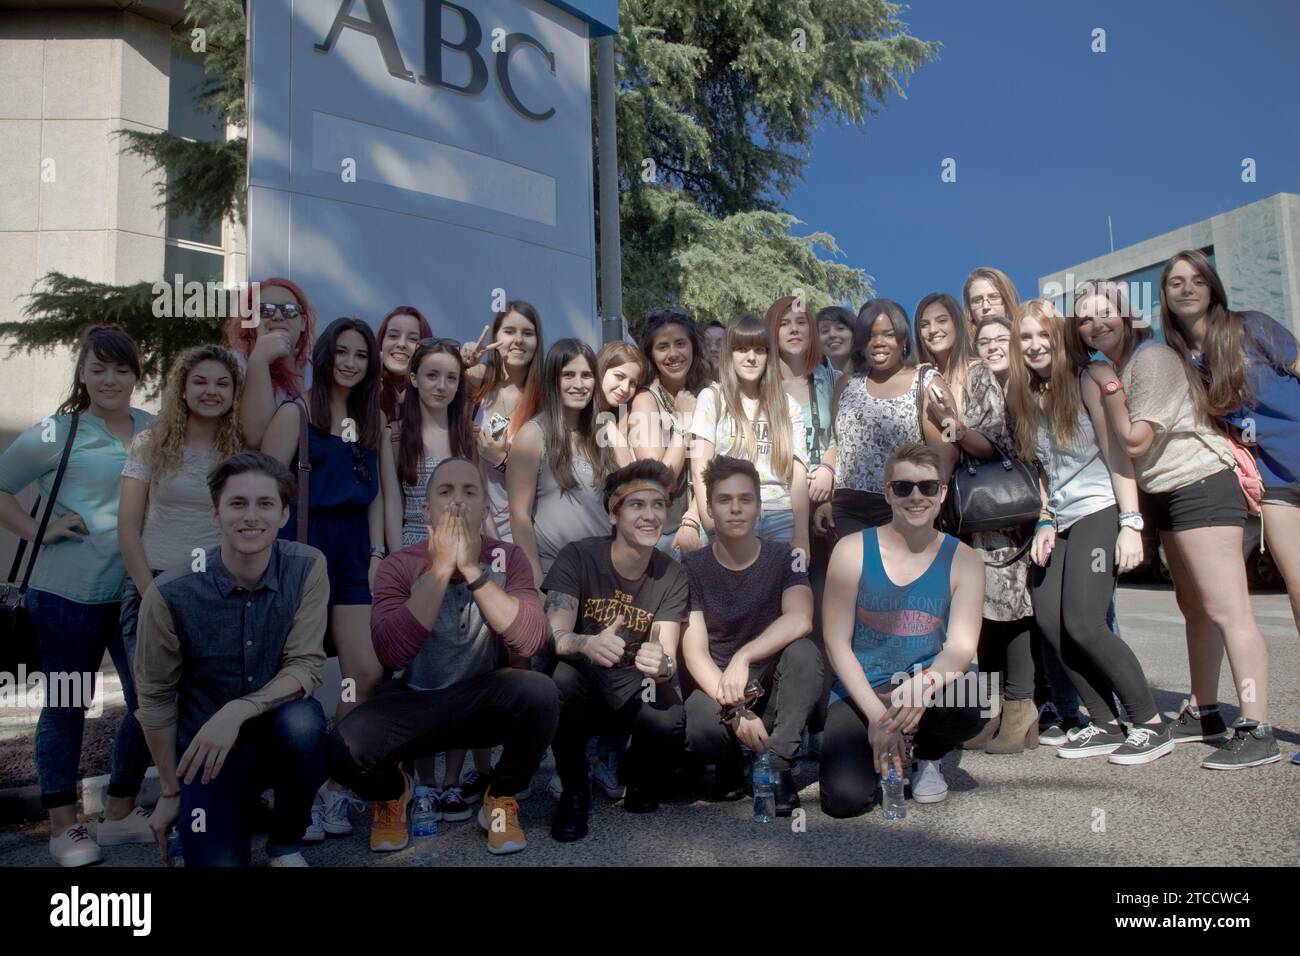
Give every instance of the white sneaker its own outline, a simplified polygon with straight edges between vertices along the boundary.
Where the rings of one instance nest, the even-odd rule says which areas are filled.
[[[66,867],[77,867],[100,863],[102,856],[99,845],[91,838],[86,824],[77,824],[67,828],[57,836],[50,836],[49,847],[51,854],[60,865]]]
[[[299,851],[284,855],[270,857],[269,867],[306,867],[310,866]]]
[[[918,803],[936,803],[945,800],[948,794],[948,786],[942,774],[940,762],[928,760],[917,760],[917,769],[912,779],[912,799]]]
[[[598,759],[591,761],[592,781],[594,786],[602,791],[611,800],[621,799],[625,795],[626,789],[619,779],[618,772],[618,758],[614,752],[608,755],[611,759],[610,764]]]
[[[135,807],[130,814],[119,820],[110,820],[101,818],[96,827],[96,842],[102,847],[130,844],[151,844],[156,841],[149,824],[151,812],[143,807]]]
[[[311,822],[304,832],[302,839],[303,843],[321,843],[327,838],[323,823],[326,808],[323,803],[315,803],[310,807],[311,817]]]
[[[354,798],[350,791],[338,790],[324,788],[320,791],[323,797],[325,810],[322,820],[322,826],[325,833],[333,835],[350,835],[353,829],[349,813],[351,803]]]
[[[563,785],[557,772],[552,777],[548,785],[547,790],[548,794],[553,798],[558,801],[562,795],[563,791]]]

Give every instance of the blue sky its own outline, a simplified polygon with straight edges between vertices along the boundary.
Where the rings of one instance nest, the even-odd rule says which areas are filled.
[[[847,263],[873,275],[876,294],[899,300],[909,311],[927,291],[959,292],[967,272],[978,264],[1007,270],[1024,299],[1037,292],[1037,277],[1108,252],[1107,214],[1112,215],[1116,249],[1279,192],[1300,192],[1300,4],[1293,0],[1092,0],[1064,3],[1027,0],[917,0],[902,16],[913,36],[944,43],[938,59],[917,72],[906,86],[907,100],[891,95],[884,110],[861,129],[828,125],[817,131],[804,181],[788,197],[787,209],[806,223],[801,231],[826,230],[836,237]],[[941,162],[956,159],[956,183],[940,182]],[[1093,28],[1105,28],[1106,53],[1091,52]],[[1243,184],[1241,162],[1255,158],[1257,182]]]

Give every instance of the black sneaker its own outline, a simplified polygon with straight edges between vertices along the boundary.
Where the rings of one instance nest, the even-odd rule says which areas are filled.
[[[1172,738],[1175,743],[1211,741],[1224,736],[1227,732],[1227,727],[1218,709],[1198,708],[1197,713],[1193,713],[1189,700],[1185,699],[1182,703],[1173,728]]]
[[[1058,747],[1064,744],[1068,739],[1066,731],[1057,723],[1053,723],[1039,730],[1039,743],[1046,746],[1054,747]]]
[[[443,789],[440,794],[440,801],[442,813],[441,819],[451,822],[456,822],[468,819],[474,814],[468,802],[464,799],[461,789],[453,786]]]
[[[1232,736],[1224,745],[1202,761],[1202,768],[1222,770],[1238,770],[1280,761],[1281,757],[1277,743],[1270,725],[1240,718],[1231,726]]]
[[[552,824],[552,836],[558,842],[571,842],[584,838],[588,833],[588,823],[591,801],[591,795],[589,784],[575,790],[564,790],[559,800]]]
[[[1068,759],[1107,755],[1113,752],[1126,742],[1125,735],[1117,730],[1109,731],[1095,724],[1089,724],[1085,727],[1068,732],[1066,742],[1057,747],[1057,756]]]
[[[461,782],[459,788],[461,796],[466,804],[471,804],[480,802],[490,782],[488,773],[475,769],[471,769]]]
[[[1172,724],[1163,722],[1159,727],[1143,726],[1133,726],[1124,743],[1110,754],[1108,759],[1110,763],[1125,765],[1145,764],[1173,751]]]

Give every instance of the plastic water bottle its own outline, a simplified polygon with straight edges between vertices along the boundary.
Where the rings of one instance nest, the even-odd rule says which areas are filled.
[[[751,775],[753,790],[753,821],[763,823],[771,822],[776,815],[774,792],[774,777],[767,752],[754,754],[751,763]]]
[[[167,845],[167,865],[170,867],[184,867],[184,862],[182,846],[177,827],[173,826],[168,830]]]
[[[895,767],[891,764],[887,775],[881,777],[883,817],[887,820],[897,820],[904,819],[906,815],[906,809],[903,780]]]
[[[437,804],[433,789],[427,786],[421,785],[416,787],[415,796],[411,817],[411,831],[414,842],[414,853],[416,866],[432,866],[437,864],[437,851],[435,838],[437,834]]]

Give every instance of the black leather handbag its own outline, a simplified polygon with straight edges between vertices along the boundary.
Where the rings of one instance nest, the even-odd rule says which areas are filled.
[[[944,530],[958,537],[980,532],[993,531],[1014,531],[1037,520],[1042,505],[1038,478],[1034,467],[995,445],[999,457],[988,461],[975,460],[963,452],[950,480],[948,492],[941,518]]]
[[[43,511],[27,565],[20,584],[15,583],[27,548],[27,540],[20,540],[7,580],[0,588],[0,672],[17,674],[21,664],[29,675],[39,669],[38,637],[25,604],[25,596],[38,553],[65,473],[78,426],[79,414],[74,413],[70,421],[69,430],[56,475]],[[31,515],[34,519],[41,503],[39,497],[32,507]]]

